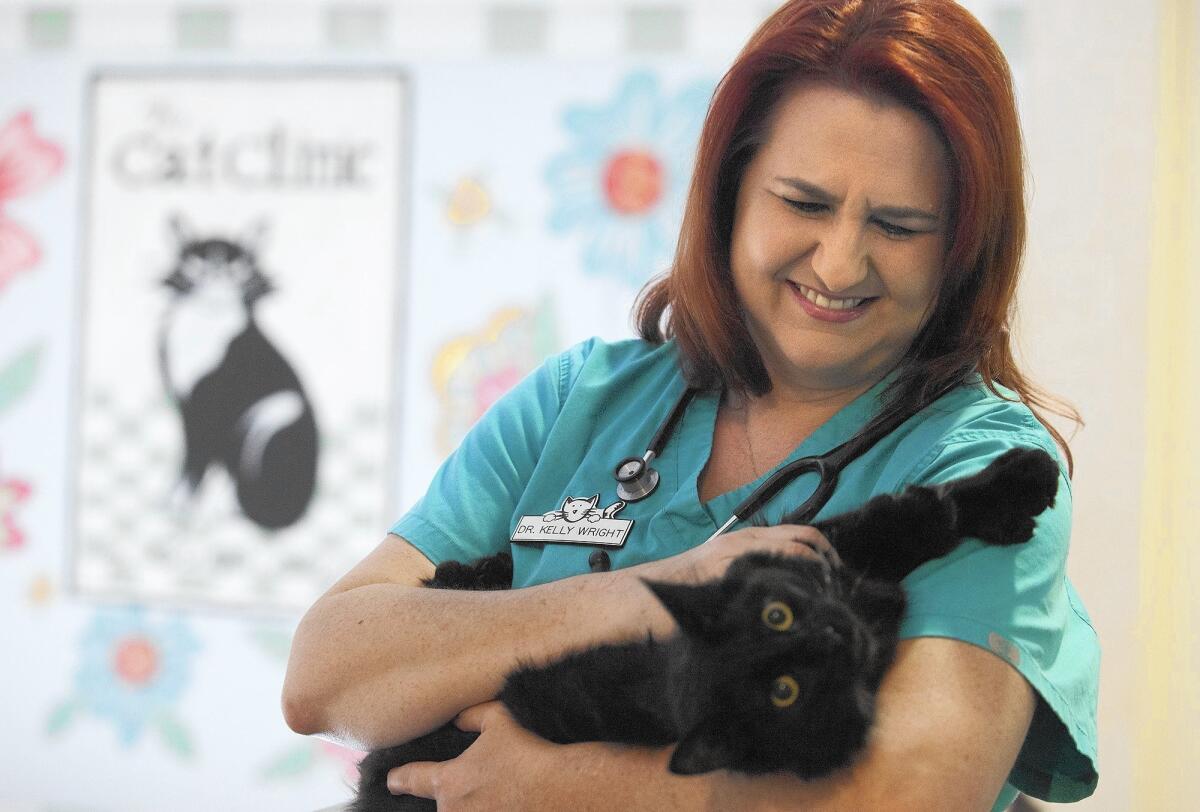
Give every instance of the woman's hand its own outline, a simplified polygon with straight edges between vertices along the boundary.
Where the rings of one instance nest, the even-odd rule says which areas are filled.
[[[455,718],[454,723],[460,730],[480,732],[479,738],[457,758],[443,762],[412,762],[391,770],[388,775],[388,788],[395,794],[408,794],[437,800],[439,812],[464,812],[471,810],[525,809],[559,809],[550,793],[555,791],[555,777],[549,773],[562,770],[564,746],[547,742],[519,725],[500,701],[491,701],[467,708]]]
[[[835,549],[820,531],[811,526],[791,525],[776,525],[764,527],[749,527],[724,534],[677,555],[655,562],[653,577],[677,582],[700,583],[721,578],[733,560],[746,553],[754,551],[782,553],[822,561],[834,567],[841,566],[841,561]]]
[[[413,762],[391,770],[387,776],[390,791],[436,799],[439,812],[462,812],[472,810],[519,810],[531,812],[604,812],[615,808],[628,812],[658,812],[663,809],[694,810],[711,809],[725,771],[693,776],[672,775],[667,768],[674,746],[644,747],[598,742],[558,745],[544,740],[517,724],[500,701],[491,701],[465,709],[453,722],[461,729],[480,732],[479,738],[457,758],[444,762]]]

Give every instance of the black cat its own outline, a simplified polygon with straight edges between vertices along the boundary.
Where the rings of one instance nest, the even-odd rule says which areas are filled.
[[[980,473],[934,487],[914,486],[897,495],[879,495],[855,511],[815,523],[840,554],[841,568],[807,558],[754,552],[736,558],[720,580],[696,585],[644,581],[677,621],[681,632],[667,639],[602,645],[569,654],[548,666],[523,666],[509,675],[499,697],[522,726],[555,743],[606,741],[655,746],[677,743],[669,765],[674,774],[696,774],[722,768],[754,775],[784,769],[804,779],[818,778],[849,764],[866,742],[879,683],[893,658],[906,601],[898,582],[918,565],[952,551],[967,535],[998,546],[1026,542],[1033,534],[1035,516],[1054,503],[1059,470],[1054,460],[1042,450],[1016,449],[1005,453]],[[433,800],[389,794],[385,778],[390,769],[411,761],[443,761],[457,756],[479,736],[448,725],[408,743],[371,751],[360,764],[360,785],[348,812],[437,809]],[[504,553],[467,565],[445,561],[425,585],[438,588],[501,589],[511,585],[511,557]]]
[[[256,244],[262,230],[240,242],[216,238],[201,239],[192,235],[178,215],[170,221],[178,246],[177,263],[162,283],[174,291],[160,328],[159,363],[165,386],[181,414],[186,448],[180,478],[171,496],[171,509],[181,511],[193,499],[211,463],[224,465],[235,483],[238,504],[246,517],[263,528],[278,529],[294,524],[306,511],[314,491],[318,458],[317,431],[312,406],[293,368],[263,334],[254,319],[255,302],[275,289],[257,265]]]

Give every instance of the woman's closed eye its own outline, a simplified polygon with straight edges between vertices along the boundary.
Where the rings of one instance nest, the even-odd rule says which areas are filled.
[[[790,199],[785,197],[783,200],[792,207],[804,213],[815,213],[828,207],[825,204],[815,203]],[[918,233],[916,231],[898,226],[882,221],[876,221],[887,234],[894,237],[906,237]]]

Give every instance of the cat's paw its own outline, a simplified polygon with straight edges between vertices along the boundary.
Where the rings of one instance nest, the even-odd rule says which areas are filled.
[[[471,590],[493,590],[510,588],[512,580],[512,562],[510,554],[502,552],[495,555],[478,559],[468,564],[453,560],[444,561],[437,565],[433,578],[423,580],[424,586],[432,588]]]
[[[424,582],[427,587],[434,588],[465,590],[479,589],[478,583],[481,575],[474,566],[453,560],[448,560],[438,564],[433,578]]]
[[[1058,465],[1048,453],[1040,449],[1021,448],[1008,451],[995,460],[979,474],[948,484],[959,510],[959,527],[963,535],[974,536],[994,545],[1010,545],[1026,542],[1032,537],[1035,527],[1035,518],[1054,503],[1057,490],[1059,472]]]

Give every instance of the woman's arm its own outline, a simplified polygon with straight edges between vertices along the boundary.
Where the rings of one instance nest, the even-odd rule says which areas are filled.
[[[495,698],[505,678],[521,662],[546,663],[569,651],[600,643],[643,638],[648,632],[661,639],[676,630],[675,622],[639,578],[695,582],[720,577],[733,557],[756,549],[813,557],[832,549],[820,533],[811,527],[779,526],[740,530],[676,556],[610,572],[584,574],[524,589],[476,592],[423,588],[421,579],[433,576],[434,565],[406,540],[392,534],[316,602],[304,616],[293,638],[282,699],[285,720],[294,731],[304,734],[327,733],[367,748],[397,744],[433,730],[466,708]]]
[[[866,748],[853,765],[819,781],[804,782],[791,775],[750,776],[721,770],[698,776],[676,776],[666,769],[673,747],[630,747],[592,742],[575,745],[553,745],[518,726],[497,702],[474,707],[457,719],[458,727],[482,732],[472,747],[451,762],[407,764],[390,772],[389,787],[436,800],[448,812],[520,807],[531,812],[558,810],[700,811],[704,810],[873,812],[927,810],[990,811],[1013,765],[1033,716],[1034,694],[1026,679],[992,653],[955,639],[923,637],[900,642],[897,658],[878,692],[876,723]]]
[[[432,577],[434,566],[402,537],[389,535],[374,551],[313,604],[296,629],[283,686],[283,713],[291,729],[303,734],[328,733],[367,747],[391,745],[431,731],[463,709],[493,698],[518,662],[545,662],[564,651],[605,640],[626,638],[652,630],[669,633],[672,619],[634,577],[636,568],[619,572],[593,573],[527,589],[494,591],[466,591],[421,588],[420,579]]]
[[[568,809],[579,811],[615,809],[652,812],[663,809],[692,810],[846,810],[949,810],[991,810],[1020,749],[1034,711],[1034,693],[1023,677],[993,654],[959,640],[927,637],[900,642],[896,661],[879,691],[877,721],[865,751],[852,766],[822,780],[805,782],[786,774],[750,776],[722,770],[698,776],[676,776],[667,770],[673,747],[647,748],[592,742],[564,746],[549,743],[520,728],[496,702],[467,709],[455,722],[465,730],[483,731],[474,745],[453,761],[411,763],[393,770],[388,781],[401,791],[438,800],[439,810],[520,808],[532,811]]]
[[[1023,676],[999,657],[974,645],[950,638],[923,637],[899,642],[896,662],[887,673],[878,694],[876,725],[861,758],[851,767],[823,781],[807,783],[785,776],[751,779],[726,772],[717,798],[754,797],[753,809],[990,810],[1014,764],[1028,730],[1035,707],[1035,693]]]
[[[648,631],[665,636],[675,628],[673,620],[636,577],[652,569],[649,564],[608,573],[592,573],[526,589],[479,592],[431,589],[420,586],[420,579],[433,576],[434,565],[405,540],[390,534],[373,552],[314,603],[302,619],[293,639],[282,698],[285,719],[292,729],[303,734],[328,733],[365,747],[385,746],[417,737],[441,725],[465,708],[494,698],[519,661],[545,662],[569,650],[597,643],[641,637]]]

